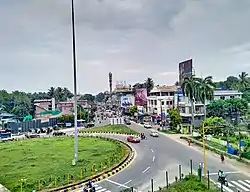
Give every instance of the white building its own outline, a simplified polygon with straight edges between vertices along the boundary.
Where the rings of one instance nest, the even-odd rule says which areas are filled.
[[[168,86],[164,85],[162,86],[157,86],[153,88],[148,97],[147,106],[147,112],[150,114],[156,114],[160,116],[162,111],[163,114],[168,114],[170,108],[172,108],[175,104],[175,94],[177,90],[177,87],[175,86]]]
[[[223,99],[223,100],[226,99],[238,98],[242,98],[242,94],[244,94],[236,90],[215,90],[214,93],[214,100]]]
[[[191,104],[188,99],[187,97],[183,97],[182,91],[179,89],[177,92],[178,103],[178,107],[180,112],[180,114],[183,118],[185,122],[185,120],[190,121],[191,119]],[[214,93],[214,100],[224,99],[241,98],[242,98],[242,93],[237,90],[215,90]],[[204,117],[204,105],[200,102],[195,102],[194,105],[194,111],[195,121],[201,121]],[[206,106],[209,102],[210,101],[206,101]]]
[[[183,96],[181,88],[179,88],[175,86],[168,86],[164,85],[162,86],[155,86],[148,96],[147,111],[149,114],[156,115],[156,113],[159,117],[162,109],[162,113],[167,115],[171,107],[178,107],[178,108],[183,119],[184,123],[186,123],[190,122],[191,118],[191,104],[188,99],[188,98]],[[221,99],[240,98],[242,97],[242,93],[241,93],[236,90],[215,90],[214,93],[214,99],[216,100]],[[194,105],[194,111],[195,121],[199,121],[198,122],[202,120],[204,116],[204,105],[200,102],[195,102]],[[210,103],[207,100],[206,104]]]

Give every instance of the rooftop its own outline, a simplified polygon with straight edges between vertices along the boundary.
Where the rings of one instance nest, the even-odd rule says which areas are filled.
[[[173,92],[177,91],[177,89],[178,87],[174,85],[169,86],[167,85],[160,85],[162,86],[158,85],[154,87],[150,93],[159,92]]]

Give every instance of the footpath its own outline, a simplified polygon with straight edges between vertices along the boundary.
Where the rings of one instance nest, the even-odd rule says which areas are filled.
[[[240,162],[235,159],[231,159],[231,158],[225,156],[225,163],[230,166],[231,166],[235,169],[236,169],[250,177],[250,166],[244,163]],[[181,136],[185,136],[182,134],[167,134],[163,133],[161,134],[180,143],[186,146],[187,147],[190,147],[202,153],[203,153],[203,148],[195,144],[191,143],[190,146],[188,146],[188,144],[186,140],[180,139]],[[220,159],[220,155],[207,149],[206,150],[206,155]],[[189,137],[189,135],[184,135],[187,137]]]

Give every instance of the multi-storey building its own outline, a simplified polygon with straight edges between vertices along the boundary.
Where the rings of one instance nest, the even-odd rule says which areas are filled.
[[[74,101],[72,100],[68,100],[70,101],[58,102],[56,106],[57,106],[57,109],[61,111],[63,115],[64,114],[72,114],[74,111]],[[79,100],[78,99],[77,104],[82,106],[84,108],[90,108],[91,106],[89,105],[87,100]]]
[[[183,96],[183,95],[182,91],[180,87],[173,86],[169,86],[163,85],[165,86],[157,86],[153,88],[148,97],[147,108],[148,113],[155,115],[161,116],[162,113],[164,117],[169,115],[168,114],[169,110],[171,107],[177,107],[179,110],[184,123],[189,123],[191,120],[192,115],[191,104],[188,98]],[[215,90],[214,93],[214,99],[216,100],[220,99],[241,98],[243,94],[235,90]],[[194,110],[195,124],[197,121],[197,123],[201,121],[204,117],[204,104],[200,102],[195,101],[194,104]],[[210,103],[206,100],[206,104]]]
[[[174,105],[175,107],[175,94],[177,90],[177,87],[175,86],[169,86],[165,85],[161,86],[157,85],[159,86],[155,86],[151,92],[149,94],[147,104],[147,110],[149,114],[161,116],[161,113],[164,117],[168,114],[170,107],[171,109]]]
[[[34,100],[35,111],[35,115],[40,115],[41,112],[52,110],[55,110],[55,106],[56,106],[55,102],[55,98],[51,98],[53,99],[46,99],[38,100]]]
[[[188,98],[183,96],[181,89],[179,88],[177,91],[178,104],[177,105],[179,109],[180,113],[185,123],[186,122],[190,122],[192,114],[191,113],[191,104]],[[242,98],[242,93],[236,90],[215,90],[214,93],[214,100],[222,99],[241,98]],[[195,122],[200,122],[204,117],[204,104],[196,101],[195,103],[194,101],[194,112]],[[206,106],[209,102],[211,101],[206,101]]]

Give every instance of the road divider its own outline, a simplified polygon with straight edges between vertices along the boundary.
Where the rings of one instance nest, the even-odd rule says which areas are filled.
[[[119,172],[126,168],[133,160],[135,156],[135,152],[130,145],[118,139],[103,137],[105,136],[95,136],[91,135],[88,137],[103,138],[118,141],[125,145],[128,149],[129,151],[127,155],[123,158],[121,162],[115,165],[109,169],[105,171],[99,173],[85,179],[79,182],[71,184],[61,187],[49,190],[46,190],[46,192],[68,192],[83,188],[88,181],[97,182],[98,182],[107,178],[114,175]],[[95,167],[92,167],[92,169],[95,169]]]

